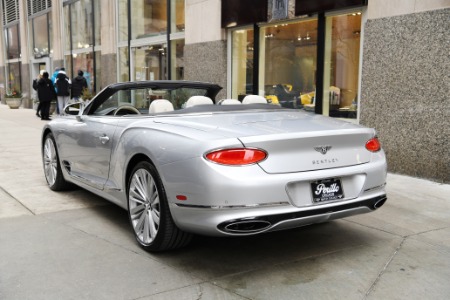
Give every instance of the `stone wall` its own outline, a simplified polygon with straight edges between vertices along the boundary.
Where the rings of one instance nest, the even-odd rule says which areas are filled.
[[[212,41],[214,42],[209,42],[193,44],[185,44],[185,80],[191,80],[209,82],[219,84],[223,89],[217,97],[217,101],[226,97],[227,73],[227,63],[226,59],[227,55],[226,50],[226,41]]]
[[[450,9],[443,9],[392,17],[369,20],[365,26],[363,56],[361,107],[361,124],[376,128],[387,155],[389,168],[391,172],[426,178],[441,182],[449,183],[450,167],[450,59],[449,55],[450,43]]]

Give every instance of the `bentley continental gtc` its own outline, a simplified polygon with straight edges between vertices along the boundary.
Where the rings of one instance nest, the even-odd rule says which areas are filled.
[[[216,99],[221,87],[215,84],[184,81],[140,81],[113,84],[108,86],[85,105],[71,104],[65,108],[66,115],[54,119],[44,127],[42,135],[42,155],[45,177],[50,189],[60,191],[76,185],[109,200],[127,211],[134,236],[139,244],[147,251],[162,251],[186,246],[194,234],[217,236],[246,236],[307,225],[374,211],[385,203],[386,159],[374,129],[300,110],[267,103],[264,97],[250,94],[241,101],[234,99]]]

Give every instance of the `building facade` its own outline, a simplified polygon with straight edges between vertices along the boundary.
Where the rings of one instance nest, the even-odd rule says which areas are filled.
[[[14,89],[22,91],[25,96],[23,106],[32,109],[34,93],[30,85],[41,69],[51,72],[57,67],[65,67],[70,78],[76,75],[78,70],[83,70],[91,91],[95,93],[110,83],[133,80],[181,79],[215,82],[224,88],[218,97],[240,99],[247,94],[260,94],[272,102],[358,123],[376,128],[387,154],[390,171],[449,183],[450,168],[449,144],[449,64],[450,0],[341,0],[37,0],[1,0],[2,23],[3,27],[0,45],[0,88],[3,92]]]

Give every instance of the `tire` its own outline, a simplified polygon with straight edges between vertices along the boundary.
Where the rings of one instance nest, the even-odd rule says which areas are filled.
[[[42,152],[43,164],[44,168],[44,172],[47,183],[50,189],[54,191],[61,191],[69,189],[72,185],[65,180],[63,175],[54,137],[52,133],[50,133],[45,136],[44,141]]]
[[[181,231],[175,224],[170,213],[166,194],[160,177],[155,167],[146,160],[137,164],[133,169],[130,177],[128,181],[127,192],[128,212],[130,223],[137,241],[143,249],[149,252],[158,252],[182,247],[188,244],[192,238],[191,234]]]

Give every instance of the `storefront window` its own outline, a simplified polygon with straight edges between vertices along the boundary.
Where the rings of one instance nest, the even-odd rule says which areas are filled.
[[[171,60],[172,64],[172,79],[177,80],[183,80],[184,78],[184,53],[185,41],[183,40],[175,40],[171,42],[172,44],[172,56]]]
[[[360,50],[361,16],[361,11],[348,14],[335,16],[326,17],[326,29],[325,58],[324,87],[323,114],[334,117],[349,118],[357,118],[357,113],[359,72]]]
[[[232,97],[236,99],[241,98],[247,94],[251,94],[253,90],[252,86],[253,82],[254,36],[254,30],[252,29],[247,30],[243,29],[239,30],[233,31],[232,36],[232,79]]]
[[[71,71],[72,69],[72,55],[65,55],[64,58],[64,64],[66,71],[67,76],[69,77],[73,77],[73,75]]]
[[[128,0],[119,0],[118,3],[118,34],[119,42],[127,41],[128,39],[128,15],[127,10],[128,12],[128,5],[127,7]]]
[[[163,35],[167,33],[167,5],[166,1],[154,0],[148,0],[146,1],[131,1],[131,17],[132,35],[132,39],[137,39],[155,36],[158,35]]]
[[[31,22],[32,26],[33,42],[33,53],[35,58],[47,57],[50,52],[49,47],[50,49],[49,32],[49,14],[45,14],[35,18]]]
[[[64,21],[65,45],[65,49],[66,51],[70,51],[71,49],[71,41],[70,22],[69,5],[65,6],[64,6],[63,10],[64,16]]]
[[[94,71],[93,67],[94,63],[94,60],[92,52],[87,52],[89,53],[73,54],[73,68],[74,74],[72,75],[73,77],[77,76],[79,70],[83,71],[84,75],[82,75],[86,78],[88,85],[89,90],[93,91],[93,82],[94,78],[93,77]]]
[[[9,63],[7,64],[8,84],[8,90],[7,92],[17,91],[21,91],[20,70],[21,65],[19,61],[15,63]]]
[[[160,80],[167,79],[166,61],[167,57],[166,52],[166,47],[162,45],[153,45],[149,46],[139,47],[132,49],[133,53],[134,61],[134,69],[133,73],[135,81],[152,80]]]
[[[129,64],[128,51],[128,47],[121,47],[118,52],[119,70],[119,82],[125,82],[130,80],[129,75]]]
[[[172,12],[172,24],[171,31],[172,33],[179,32],[184,32],[185,28],[185,0],[169,0],[173,2],[171,2]]]
[[[15,59],[20,58],[20,43],[19,26],[18,24],[10,27],[6,28],[6,35],[5,33],[6,41],[7,55],[7,59]]]
[[[315,90],[315,80],[317,60],[317,20],[313,19],[294,23],[282,24],[261,28],[260,63],[259,88],[263,90],[264,96],[272,103],[279,104],[283,107],[313,109],[313,105]]]
[[[88,48],[93,46],[93,31],[95,27],[92,23],[92,0],[81,0],[76,2],[71,5],[71,18],[72,40],[72,45],[73,49],[77,49]]]

